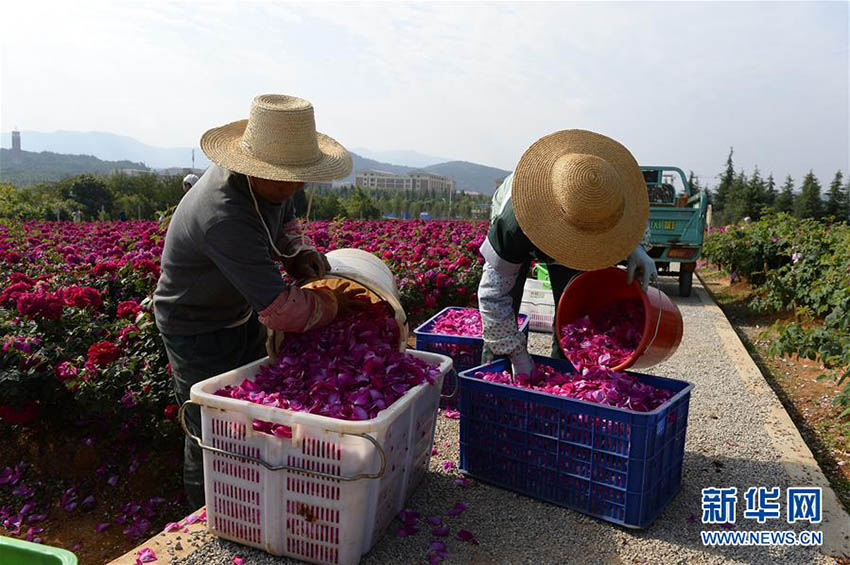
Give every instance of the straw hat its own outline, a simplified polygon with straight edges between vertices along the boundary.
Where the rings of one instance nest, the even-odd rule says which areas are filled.
[[[523,155],[515,170],[512,185],[512,199],[518,223],[532,243],[560,264],[579,270],[595,270],[611,266],[626,258],[640,242],[648,220],[649,206],[646,184],[636,160],[623,145],[605,136],[585,130],[563,130],[539,139]]]
[[[311,103],[300,98],[283,95],[266,94],[254,97],[249,118],[208,130],[201,138],[201,148],[211,161],[229,170],[264,179],[282,181],[326,181],[346,177],[352,169],[351,157],[346,149],[333,139],[323,134],[316,132],[313,107]]]

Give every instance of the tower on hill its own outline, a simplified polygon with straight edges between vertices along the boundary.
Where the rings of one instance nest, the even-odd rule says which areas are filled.
[[[13,155],[19,155],[21,151],[21,137],[19,131],[12,131],[11,134],[12,149]]]

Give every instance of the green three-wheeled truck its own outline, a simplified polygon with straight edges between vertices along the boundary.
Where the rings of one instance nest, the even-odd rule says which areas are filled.
[[[686,297],[691,295],[693,273],[700,255],[703,242],[707,208],[707,199],[704,191],[694,191],[681,168],[665,166],[640,166],[646,182],[650,203],[650,226],[652,247],[648,254],[655,260],[660,275],[674,274],[670,267],[671,263],[678,263],[679,296]]]

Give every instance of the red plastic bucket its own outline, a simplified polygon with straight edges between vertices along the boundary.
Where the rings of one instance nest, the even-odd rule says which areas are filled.
[[[660,363],[673,355],[681,341],[683,330],[682,316],[677,307],[660,289],[652,287],[645,294],[636,279],[630,286],[626,284],[627,274],[625,270],[617,268],[608,268],[601,270],[584,272],[574,278],[567,286],[559,301],[556,316],[555,328],[559,339],[563,326],[579,318],[600,310],[613,301],[638,298],[643,303],[644,313],[644,328],[642,338],[633,355],[621,364],[611,368],[619,371],[628,368],[646,368]]]

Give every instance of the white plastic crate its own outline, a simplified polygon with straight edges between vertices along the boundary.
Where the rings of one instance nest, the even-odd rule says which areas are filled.
[[[546,289],[542,281],[528,278],[524,286],[524,289],[520,312],[529,316],[529,329],[533,331],[546,332],[552,332],[555,318],[555,305],[551,289]]]
[[[267,358],[193,385],[190,399],[201,406],[202,435],[205,446],[254,458],[249,460],[204,448],[205,492],[209,530],[218,536],[279,555],[315,563],[354,565],[369,550],[421,480],[429,465],[442,380],[453,366],[450,357],[408,349],[408,354],[439,367],[440,375],[435,385],[424,384],[414,388],[371,421],[346,421],[274,408],[214,395],[216,390],[253,378]],[[252,430],[254,418],[291,427],[292,438],[280,438]],[[260,460],[273,467],[288,466],[284,469],[269,470]]]

